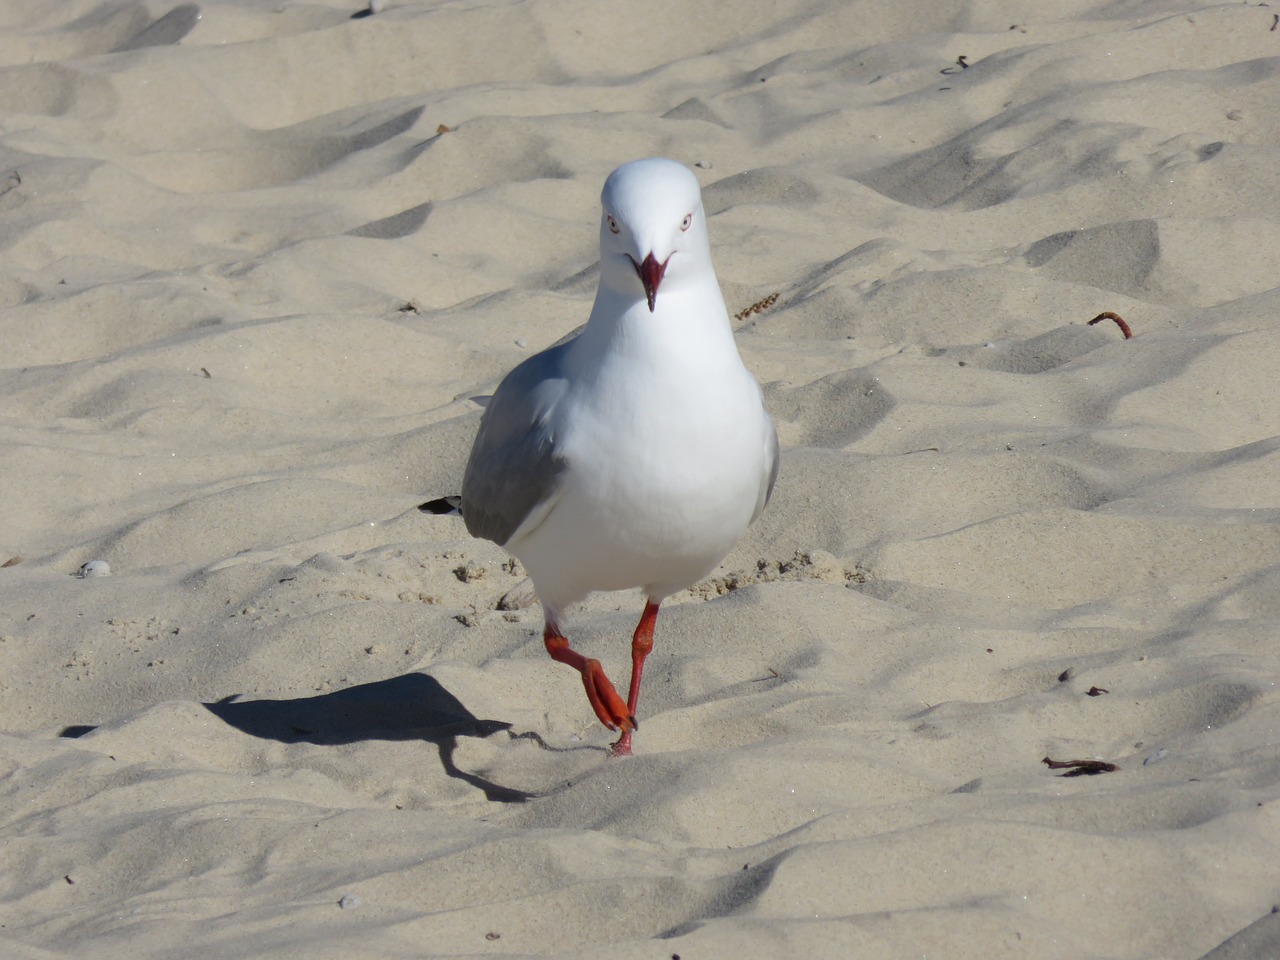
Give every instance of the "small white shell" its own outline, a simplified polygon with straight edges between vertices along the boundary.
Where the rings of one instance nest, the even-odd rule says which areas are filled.
[[[112,573],[108,561],[95,559],[87,562],[80,567],[76,575],[80,578],[86,578],[108,576]]]

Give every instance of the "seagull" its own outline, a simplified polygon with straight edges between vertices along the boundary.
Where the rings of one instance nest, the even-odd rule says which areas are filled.
[[[601,195],[599,286],[588,321],[577,336],[525,359],[505,377],[487,403],[464,475],[461,497],[430,501],[422,510],[445,513],[456,504],[471,535],[498,543],[525,565],[544,613],[544,643],[550,657],[579,671],[590,705],[603,726],[621,734],[610,750],[614,756],[630,755],[644,661],[652,649],[656,619],[663,600],[710,574],[763,510],[773,490],[780,462],[777,435],[757,382],[741,360],[712,263],[706,218],[697,179],[686,166],[670,159],[650,158],[625,163],[608,175]],[[593,592],[638,589],[647,601],[632,640],[632,668],[627,700],[623,701],[599,662],[574,651],[562,628],[564,610]]]

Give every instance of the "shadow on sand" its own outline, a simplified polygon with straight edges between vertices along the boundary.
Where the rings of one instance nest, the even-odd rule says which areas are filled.
[[[425,673],[407,673],[401,676],[295,700],[237,700],[235,695],[204,706],[216,717],[249,735],[291,744],[338,745],[367,740],[422,740],[434,745],[445,773],[483,791],[486,799],[505,803],[523,803],[535,794],[502,786],[459,768],[452,758],[460,737],[487,737],[511,728],[511,724],[474,717],[439,681]]]
[[[536,795],[503,786],[457,768],[453,758],[459,737],[487,737],[510,728],[510,723],[476,718],[434,678],[426,674],[414,673],[312,697],[286,700],[237,700],[235,695],[204,706],[222,721],[252,736],[284,742],[335,745],[371,740],[422,740],[436,746],[444,772],[481,790],[489,801],[521,803]]]
[[[316,696],[293,699],[239,700],[239,693],[202,706],[225,723],[253,737],[288,743],[308,743],[327,746],[374,740],[420,740],[435,745],[445,774],[481,790],[490,802],[519,803],[548,794],[532,793],[501,785],[459,768],[453,760],[460,737],[486,738],[504,731],[512,740],[530,740],[543,750],[556,753],[586,752],[607,756],[608,748],[586,744],[563,746],[549,744],[535,731],[511,732],[511,723],[477,718],[434,678],[418,672]],[[62,727],[58,736],[76,739],[97,730],[97,725],[77,724]]]

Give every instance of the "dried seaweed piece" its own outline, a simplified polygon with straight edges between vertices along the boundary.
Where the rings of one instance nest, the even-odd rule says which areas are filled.
[[[1120,329],[1125,339],[1130,339],[1133,335],[1131,330],[1126,321],[1117,314],[1111,311],[1104,311],[1088,322],[1087,325],[1094,325],[1105,319],[1113,320]]]
[[[739,321],[743,320],[752,315],[762,312],[770,307],[778,300],[779,292],[774,292],[735,314],[734,319]]]
[[[1056,761],[1045,755],[1042,762],[1051,769],[1064,769],[1068,771],[1059,776],[1068,777],[1114,772],[1120,769],[1117,764],[1099,760],[1072,760]]]
[[[1095,686],[1093,686],[1086,692],[1086,696],[1095,697],[1111,692],[1108,689]]]

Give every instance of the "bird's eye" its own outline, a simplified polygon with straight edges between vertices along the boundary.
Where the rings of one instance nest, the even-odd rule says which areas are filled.
[[[616,220],[611,215],[606,218],[609,229],[614,234],[620,233],[620,228]]]
[[[691,212],[683,218],[680,229],[683,231],[687,231],[691,227],[693,216]]]

